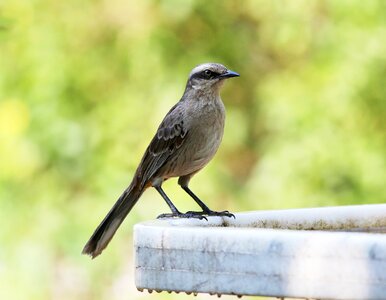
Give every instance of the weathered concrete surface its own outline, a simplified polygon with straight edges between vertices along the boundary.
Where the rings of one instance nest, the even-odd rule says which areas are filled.
[[[299,297],[323,299],[386,299],[386,235],[378,233],[349,232],[332,230],[370,230],[375,227],[377,231],[385,227],[386,205],[366,205],[358,206],[275,211],[253,212],[236,214],[236,219],[212,217],[208,221],[178,219],[158,220],[135,225],[136,275],[136,286],[141,289],[245,295],[263,295],[281,297]],[[312,230],[283,230],[292,229],[314,229]],[[318,231],[324,229],[330,231]]]

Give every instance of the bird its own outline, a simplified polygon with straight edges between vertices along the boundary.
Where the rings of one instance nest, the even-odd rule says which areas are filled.
[[[121,224],[147,188],[154,187],[170,208],[171,213],[162,214],[157,218],[187,218],[208,219],[204,216],[215,216],[236,217],[228,211],[213,211],[196,196],[189,187],[190,179],[198,172],[209,163],[219,148],[224,133],[225,115],[225,108],[220,96],[220,90],[226,79],[240,76],[239,74],[228,69],[220,63],[205,63],[197,66],[190,72],[183,95],[179,101],[171,108],[164,118],[146,150],[130,184],[122,194],[94,232],[84,247],[82,253],[94,258],[102,253],[111,240]],[[166,194],[162,188],[162,183],[172,177],[178,177],[178,183],[186,193],[190,195],[203,211],[190,211],[183,213],[179,211]]]

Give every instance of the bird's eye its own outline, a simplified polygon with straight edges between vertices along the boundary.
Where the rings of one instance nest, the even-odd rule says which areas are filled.
[[[212,71],[211,71],[207,69],[207,70],[204,71],[204,73],[208,78],[212,75]]]

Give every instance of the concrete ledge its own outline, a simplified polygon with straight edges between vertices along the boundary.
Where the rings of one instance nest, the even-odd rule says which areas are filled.
[[[212,217],[207,221],[180,219],[157,220],[134,225],[134,238],[136,258],[136,284],[139,289],[147,289],[159,291],[180,291],[190,293],[202,292],[216,294],[255,295],[283,297],[298,297],[324,299],[386,299],[386,235],[370,231],[383,232],[386,227],[386,205],[365,205],[357,206],[275,211],[251,212],[236,214],[236,219]],[[291,228],[309,230],[283,230]],[[370,232],[352,232],[353,230]]]

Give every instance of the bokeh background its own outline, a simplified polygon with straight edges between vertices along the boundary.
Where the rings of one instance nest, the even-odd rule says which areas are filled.
[[[209,61],[220,62],[240,73],[242,77],[228,81],[221,94],[227,109],[227,122],[223,143],[214,161],[193,180],[191,186],[212,209],[238,211],[386,202],[386,1],[203,1],[139,1],[117,0],[81,1],[14,0],[0,2],[0,299],[186,299],[193,296],[161,294],[142,294],[135,289],[133,275],[132,226],[169,210],[155,190],[148,190],[126,220],[108,249],[94,261],[80,254],[85,242],[129,182],[147,145],[164,115],[182,94],[188,73],[197,64]],[[181,210],[196,209],[193,201],[172,181],[165,183],[165,189]]]

